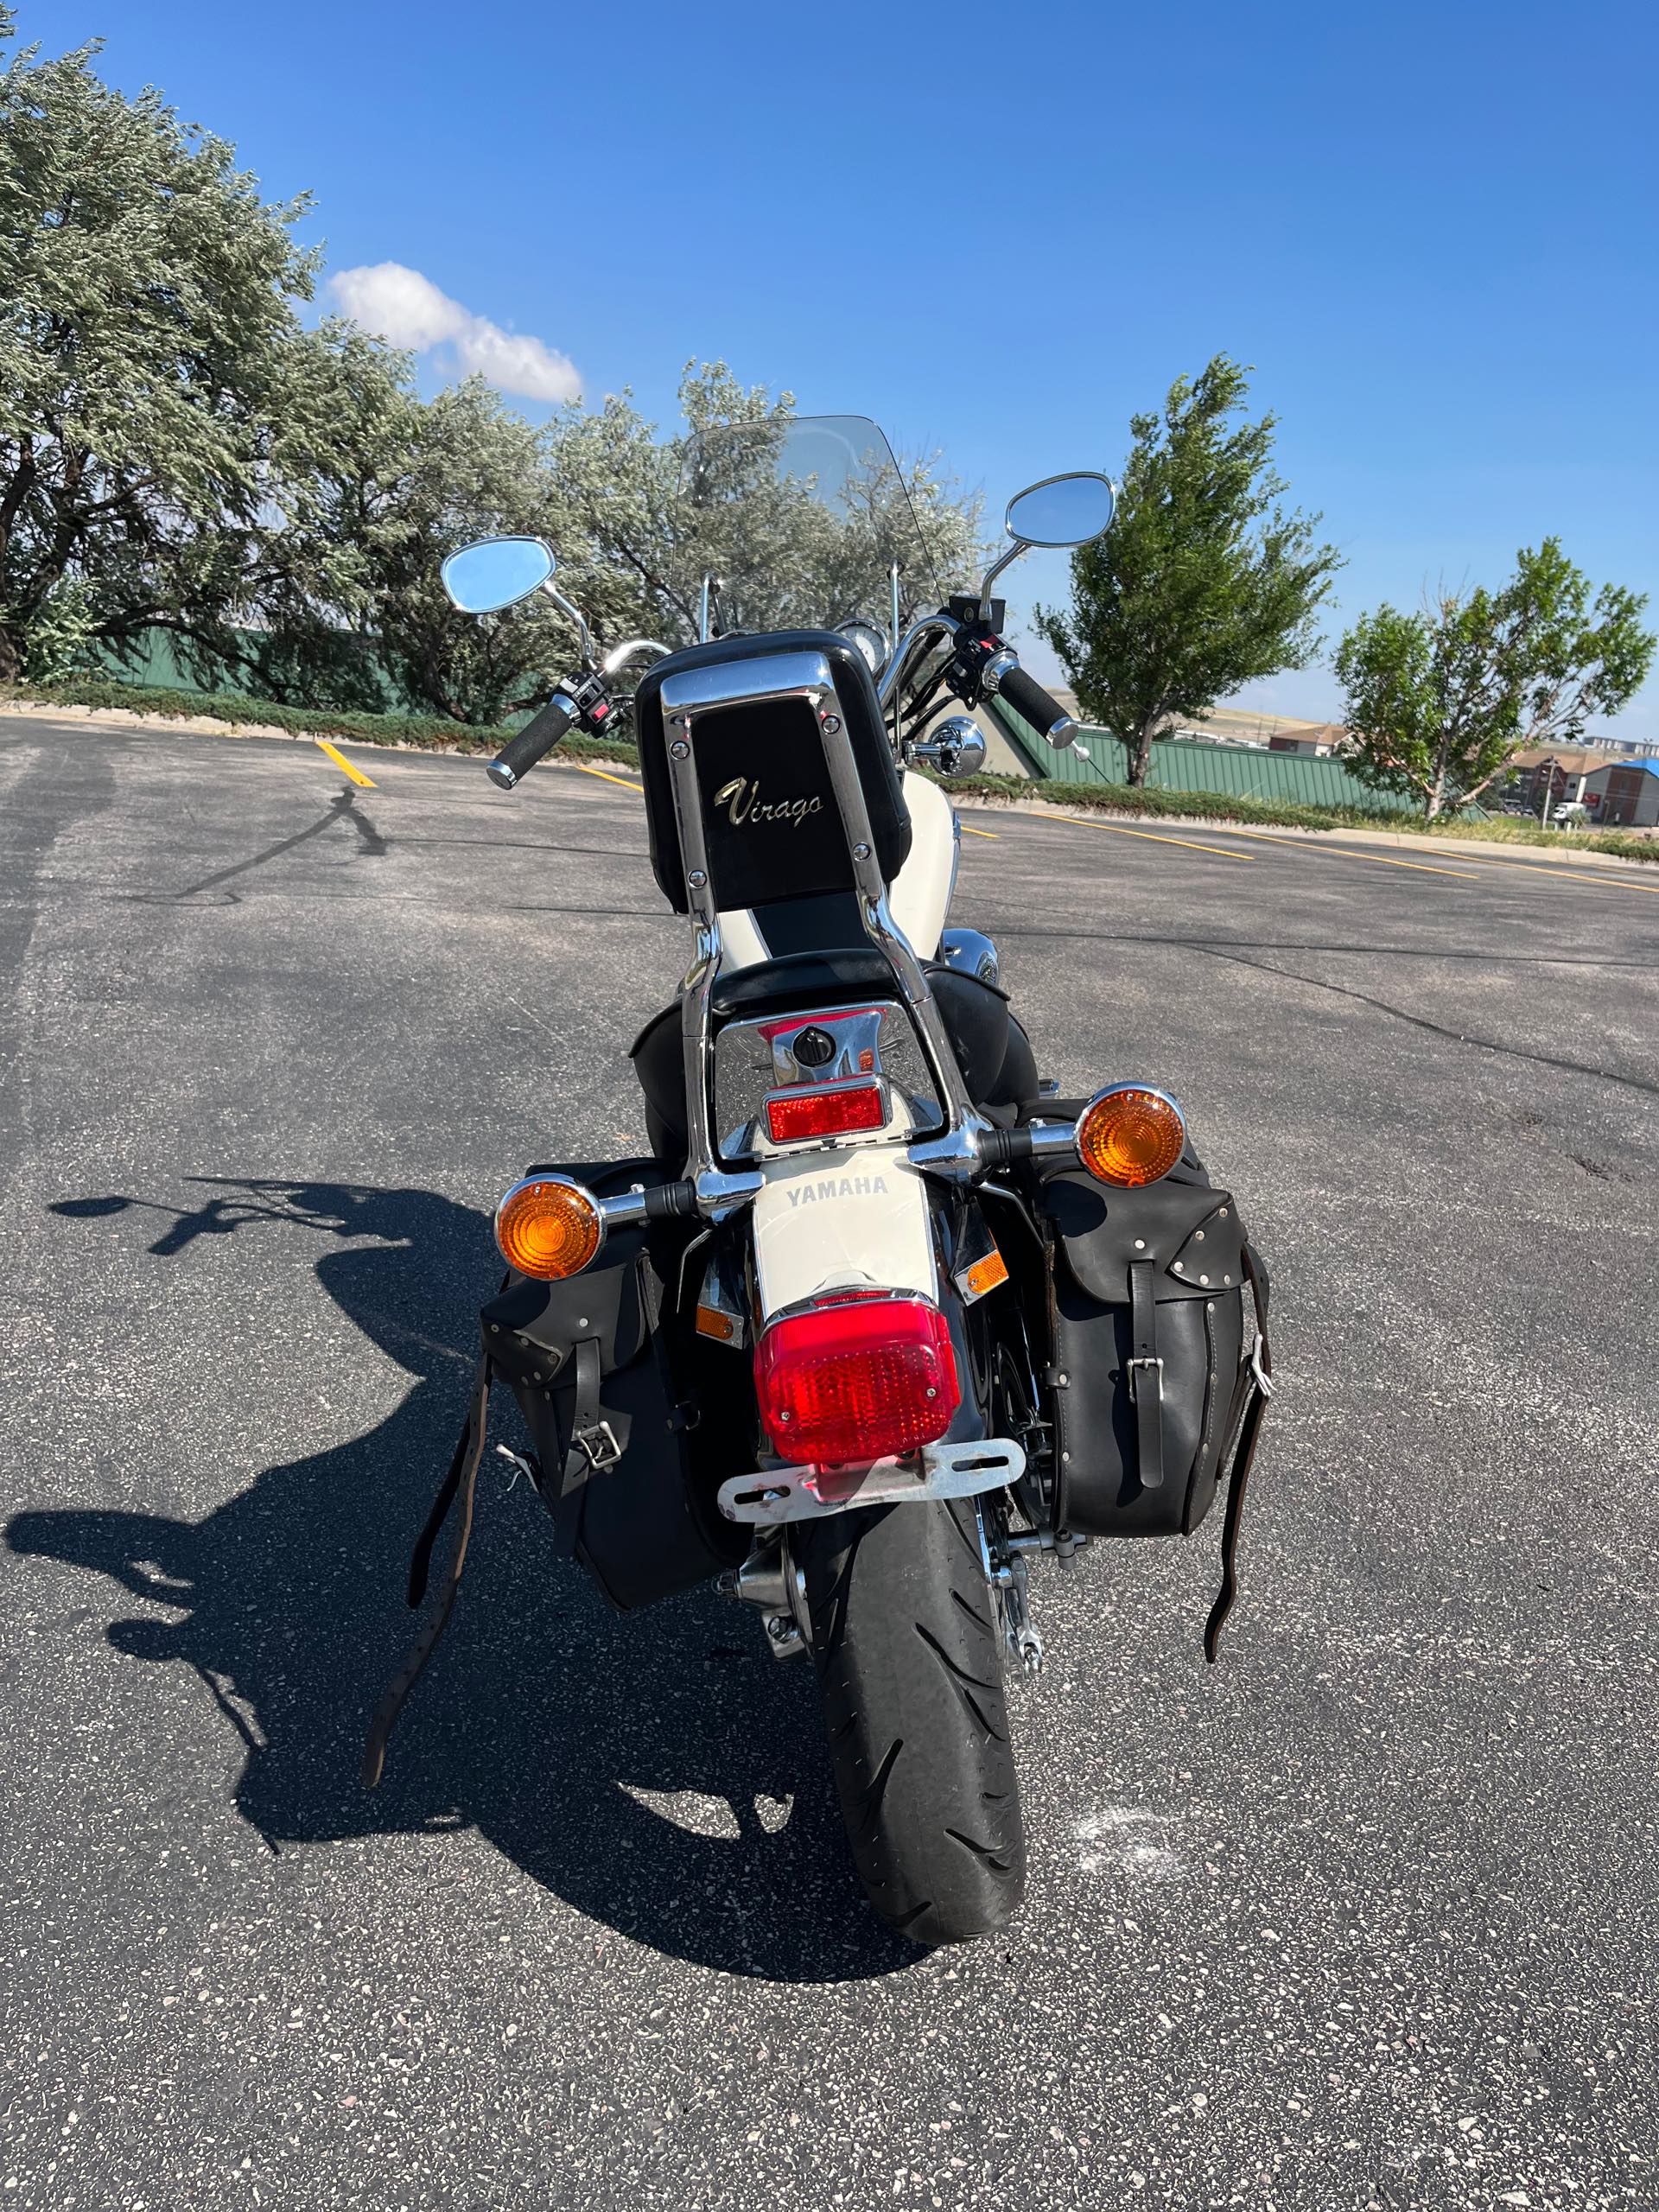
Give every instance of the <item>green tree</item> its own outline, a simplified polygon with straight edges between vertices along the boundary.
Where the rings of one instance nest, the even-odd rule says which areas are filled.
[[[1194,379],[1178,379],[1159,413],[1134,416],[1116,518],[1107,535],[1073,554],[1071,613],[1037,608],[1036,626],[1059,655],[1085,715],[1127,745],[1131,783],[1147,780],[1154,741],[1179,720],[1202,720],[1217,702],[1245,683],[1306,664],[1317,643],[1316,615],[1341,561],[1334,547],[1314,542],[1319,517],[1286,512],[1279,504],[1287,487],[1272,466],[1275,417],[1243,418],[1248,372],[1221,353]]]
[[[696,638],[702,577],[710,572],[725,579],[729,605],[747,629],[837,622],[858,615],[887,622],[889,563],[900,563],[901,616],[906,620],[944,584],[965,582],[980,563],[979,501],[923,457],[870,462],[834,486],[777,474],[783,438],[793,418],[793,396],[743,385],[723,362],[686,365],[678,395],[684,428],[664,438],[639,416],[626,392],[592,414],[568,408],[553,425],[549,460],[560,505],[582,535],[570,586],[580,575],[595,626],[610,637],[632,629],[680,644]]]
[[[1405,613],[1387,604],[1360,619],[1341,640],[1333,664],[1345,692],[1344,718],[1354,737],[1356,769],[1376,785],[1409,792],[1422,803],[1426,820],[1475,798],[1502,774],[1517,749],[1579,741],[1591,715],[1617,713],[1638,690],[1652,661],[1656,639],[1641,626],[1646,597],[1610,584],[1592,594],[1589,582],[1552,537],[1517,556],[1516,575],[1500,590],[1443,591],[1419,613]]]
[[[31,630],[73,601],[85,640],[125,647],[157,626],[211,652],[226,649],[246,547],[270,485],[272,451],[295,382],[319,357],[296,322],[292,303],[310,296],[314,264],[289,234],[305,204],[266,205],[224,142],[183,127],[153,90],[129,100],[99,80],[91,45],[51,60],[32,48],[16,54],[0,76],[0,677],[14,677],[25,662]],[[0,39],[15,29],[8,10],[0,13]]]

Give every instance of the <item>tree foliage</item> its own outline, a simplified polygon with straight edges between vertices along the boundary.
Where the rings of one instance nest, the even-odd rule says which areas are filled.
[[[277,429],[318,350],[302,341],[290,303],[310,294],[313,266],[289,235],[302,203],[266,206],[223,141],[181,128],[154,91],[129,101],[96,79],[90,47],[48,61],[34,48],[16,54],[0,77],[0,674],[16,671],[31,630],[67,588],[104,638],[119,644],[154,623],[213,639],[238,586],[243,535],[255,526]]]
[[[307,203],[267,204],[224,141],[182,124],[153,89],[130,99],[99,79],[91,44],[52,60],[25,48],[0,73],[0,679],[52,677],[137,653],[151,631],[165,631],[195,679],[295,703],[369,710],[400,702],[462,720],[491,722],[569,667],[572,626],[545,600],[480,623],[454,612],[438,582],[442,557],[461,542],[499,532],[537,531],[556,547],[563,587],[605,640],[642,632],[676,645],[696,636],[702,574],[715,569],[746,626],[886,613],[886,566],[918,505],[940,566],[965,574],[976,548],[978,504],[914,461],[833,514],[803,486],[774,483],[766,452],[791,414],[790,397],[744,388],[721,364],[688,370],[680,391],[685,427],[661,436],[624,393],[590,414],[571,406],[533,427],[477,378],[423,401],[408,360],[346,321],[304,322],[316,261],[292,235]],[[12,35],[13,16],[0,0],[0,43]]]
[[[1361,618],[1340,641],[1333,665],[1346,693],[1344,717],[1355,740],[1355,768],[1377,786],[1409,791],[1421,802],[1427,820],[1486,791],[1522,747],[1578,742],[1591,715],[1618,712],[1641,686],[1652,660],[1656,639],[1641,626],[1646,599],[1622,586],[1605,585],[1592,595],[1588,580],[1550,537],[1537,549],[1520,551],[1515,576],[1501,589],[1441,590],[1419,613],[1404,613],[1387,604]]]
[[[1104,537],[1077,550],[1071,560],[1072,603],[1069,613],[1039,608],[1036,626],[1060,657],[1084,714],[1128,747],[1132,783],[1145,783],[1154,741],[1179,720],[1202,720],[1217,702],[1247,683],[1305,664],[1317,645],[1317,611],[1341,562],[1334,547],[1314,542],[1319,517],[1285,512],[1280,504],[1286,487],[1272,465],[1275,418],[1244,419],[1248,372],[1221,353],[1194,379],[1179,378],[1159,412],[1134,416],[1116,519]]]

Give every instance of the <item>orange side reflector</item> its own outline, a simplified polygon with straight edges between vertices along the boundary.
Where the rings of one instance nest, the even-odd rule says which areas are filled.
[[[731,1316],[712,1306],[699,1306],[696,1312],[696,1332],[718,1341],[729,1343],[736,1334],[736,1323]]]
[[[994,1250],[969,1266],[961,1278],[963,1287],[969,1298],[976,1300],[1007,1279],[1008,1271],[999,1250]]]

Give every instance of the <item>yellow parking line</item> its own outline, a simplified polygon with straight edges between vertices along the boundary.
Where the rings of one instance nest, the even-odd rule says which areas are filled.
[[[958,823],[963,834],[996,840],[1000,836],[1000,833],[992,833],[974,828],[964,823]]]
[[[1240,855],[1226,849],[1175,836],[1133,830],[1121,824],[1077,817],[1061,816],[1054,817],[1074,826],[1085,826],[1155,842],[1178,845],[1247,864],[1252,864],[1255,856]]]
[[[337,748],[321,737],[315,737],[313,742],[355,784],[360,787],[371,789],[378,788],[372,779],[360,771]]]
[[[643,785],[579,762],[570,762],[564,765],[575,766],[581,772],[603,779],[636,791],[643,792]]]
[[[1293,840],[1239,828],[1230,828],[1217,833],[1245,837],[1302,850],[1313,850],[1326,855],[1348,858],[1422,872],[1462,876],[1479,880],[1478,868],[1456,868],[1395,859],[1367,852],[1360,852],[1344,845],[1302,845]]]
[[[1510,860],[1506,857],[1488,862],[1499,870],[1515,870],[1544,874],[1558,884],[1588,884],[1594,887],[1616,891],[1633,891],[1647,895],[1659,895],[1659,886],[1606,877],[1582,865],[1567,862],[1553,863]]]

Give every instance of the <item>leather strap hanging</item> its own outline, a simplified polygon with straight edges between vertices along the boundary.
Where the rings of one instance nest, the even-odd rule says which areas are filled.
[[[1136,1414],[1139,1482],[1144,1490],[1159,1489],[1164,1482],[1162,1402],[1163,1397],[1163,1362],[1158,1354],[1154,1265],[1149,1262],[1134,1262],[1128,1268],[1130,1292],[1132,1354],[1128,1365],[1129,1388]]]
[[[1243,1261],[1255,1302],[1257,1336],[1249,1366],[1250,1387],[1236,1446],[1224,1518],[1222,1548],[1223,1576],[1220,1589],[1205,1624],[1203,1643],[1207,1662],[1216,1663],[1222,1630],[1237,1595],[1236,1553],[1245,1497],[1263,1414],[1272,1394],[1272,1360],[1268,1330],[1268,1278],[1253,1247],[1245,1244]]]
[[[569,1441],[563,1459],[556,1497],[549,1501],[556,1515],[557,1548],[567,1556],[573,1553],[580,1516],[574,1500],[592,1476],[618,1464],[621,1446],[609,1421],[601,1417],[601,1394],[602,1367],[598,1338],[580,1339],[572,1349],[571,1363],[575,1381]]]
[[[486,1439],[491,1363],[487,1352],[480,1359],[465,1424],[448,1471],[411,1557],[408,1603],[417,1607],[424,1597],[432,1552],[437,1535],[457,1499],[461,1514],[454,1549],[442,1586],[438,1607],[378,1705],[368,1732],[362,1771],[363,1786],[372,1790],[381,1781],[389,1738],[410,1694],[440,1639],[452,1611],[462,1575],[472,1529],[477,1478]]]

